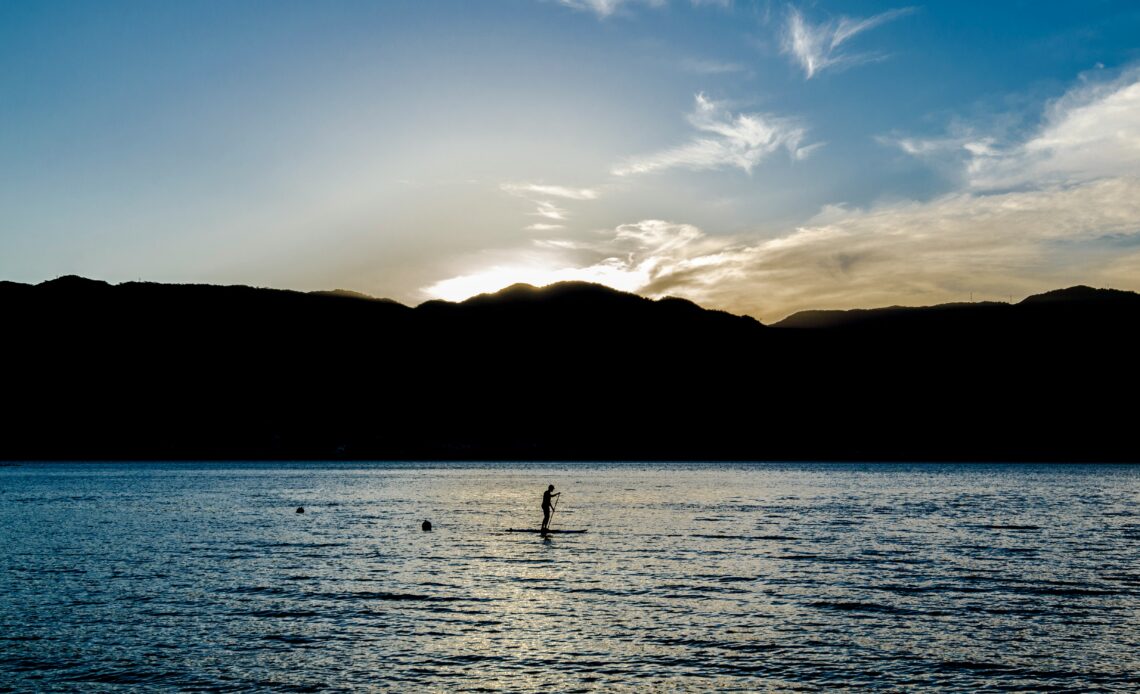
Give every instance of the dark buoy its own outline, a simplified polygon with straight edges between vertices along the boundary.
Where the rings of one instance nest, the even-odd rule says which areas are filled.
[[[421,526],[421,527],[423,531],[431,531],[432,529],[432,525],[429,520],[424,520]]]
[[[298,514],[302,514],[306,512],[305,511],[303,507],[298,507],[296,510],[297,515]]]

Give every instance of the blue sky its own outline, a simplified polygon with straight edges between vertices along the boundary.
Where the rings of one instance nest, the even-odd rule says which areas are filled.
[[[521,281],[591,279],[652,296],[671,294],[770,320],[800,309],[1014,297],[1078,282],[1140,290],[1140,6],[1133,2],[886,3],[604,0],[445,2],[166,2],[40,3],[0,0],[0,278],[34,283],[70,272],[110,280],[238,283],[302,289],[344,287],[413,303],[435,296],[455,298]]]

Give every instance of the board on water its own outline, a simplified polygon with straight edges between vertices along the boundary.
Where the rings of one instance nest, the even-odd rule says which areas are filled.
[[[505,531],[507,532],[528,533],[551,534],[580,534],[588,531],[584,529],[555,529],[551,530],[531,529],[520,529],[510,528]]]

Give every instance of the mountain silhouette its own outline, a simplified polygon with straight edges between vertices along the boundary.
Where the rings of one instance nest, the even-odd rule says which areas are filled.
[[[1130,397],[1138,384],[1130,332],[1140,316],[1140,295],[1078,286],[1031,297],[1016,304],[989,303],[798,313],[772,326],[675,298],[653,300],[589,283],[565,282],[542,288],[519,284],[457,303],[432,301],[413,307],[348,291],[303,292],[235,286],[108,283],[71,276],[33,285],[0,281],[5,330],[7,416],[0,434],[0,459],[237,458],[524,459],[1140,460],[1129,408],[1110,405],[1110,394]]]
[[[869,329],[887,331],[930,329],[943,332],[965,330],[1001,331],[1051,328],[1056,321],[1077,321],[1088,327],[1099,325],[1107,330],[1115,319],[1140,311],[1140,295],[1126,291],[1075,286],[1030,296],[1017,304],[993,302],[955,303],[924,307],[895,307],[848,310],[812,310],[796,313],[774,324],[778,328],[843,329]]]

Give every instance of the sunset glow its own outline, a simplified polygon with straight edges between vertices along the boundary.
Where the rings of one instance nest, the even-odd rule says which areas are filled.
[[[642,275],[615,267],[595,266],[580,268],[559,268],[521,265],[517,266],[496,266],[467,275],[462,275],[437,282],[424,290],[430,297],[452,301],[460,301],[479,294],[494,292],[515,283],[524,283],[539,287],[563,281],[579,281],[594,282],[625,291],[635,291],[646,283],[646,278]]]

